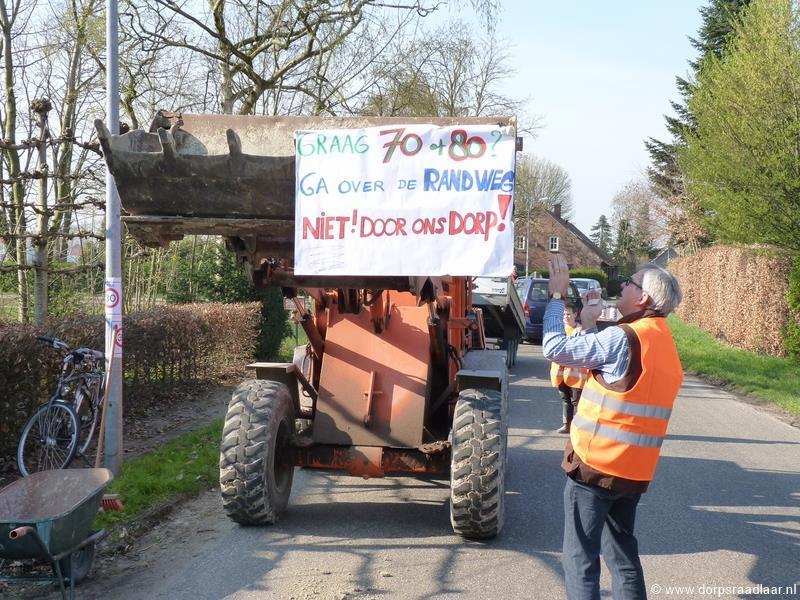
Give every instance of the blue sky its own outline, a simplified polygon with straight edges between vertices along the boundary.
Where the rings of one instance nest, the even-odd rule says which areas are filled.
[[[587,234],[601,213],[611,217],[611,198],[629,181],[643,173],[650,161],[642,141],[649,136],[667,140],[663,115],[672,113],[669,101],[679,98],[674,81],[676,75],[686,75],[689,69],[687,61],[697,56],[687,37],[695,37],[701,21],[698,9],[708,3],[690,0],[613,0],[602,2],[591,0],[504,0],[497,36],[511,42],[512,64],[518,72],[506,91],[510,95],[529,98],[526,110],[541,117],[541,128],[536,139],[525,139],[525,152],[540,155],[564,167],[571,177],[576,211],[575,224]]]

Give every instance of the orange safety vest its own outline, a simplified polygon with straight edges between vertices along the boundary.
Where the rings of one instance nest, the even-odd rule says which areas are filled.
[[[551,383],[553,387],[558,387],[562,382],[571,388],[579,389],[583,388],[589,376],[589,370],[573,367],[565,367],[552,362],[550,375],[551,379]],[[567,336],[577,335],[581,330],[578,328],[572,328],[565,324],[565,331]]]
[[[560,384],[564,382],[564,376],[563,376],[565,368],[562,366],[554,362],[551,363],[550,377],[552,386],[557,388]]]
[[[589,378],[582,394],[570,431],[571,442],[577,456],[587,465],[603,473],[635,481],[651,481],[654,475],[674,402],[683,379],[683,371],[671,333],[664,317],[641,318],[629,325],[640,341],[642,373],[632,389],[624,392],[612,391],[600,384],[594,375]]]
[[[589,377],[589,371],[586,369],[574,367],[564,367],[563,380],[570,388],[583,389]]]

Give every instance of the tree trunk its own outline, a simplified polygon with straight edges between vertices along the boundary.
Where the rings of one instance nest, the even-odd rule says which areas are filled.
[[[48,216],[47,193],[48,170],[47,157],[47,146],[49,135],[47,120],[51,106],[49,100],[45,99],[34,100],[31,104],[39,130],[37,172],[41,175],[38,186],[37,209],[37,235],[34,239],[35,252],[34,275],[34,317],[36,325],[44,327],[48,314]]]
[[[3,150],[8,168],[8,174],[11,181],[11,208],[8,215],[8,233],[13,237],[18,271],[19,320],[26,323],[29,318],[28,287],[27,274],[24,268],[27,264],[26,243],[25,234],[27,230],[24,209],[25,190],[20,177],[20,163],[18,151],[13,149]],[[5,103],[5,123],[4,140],[10,144],[16,143],[17,110],[14,83],[14,68],[12,42],[12,24],[17,7],[12,5],[12,14],[9,18],[5,2],[0,0],[0,22],[2,29]]]
[[[190,253],[189,274],[189,297],[192,302],[196,301],[195,295],[197,288],[194,279],[194,270],[196,258],[197,239],[198,235],[193,235]]]

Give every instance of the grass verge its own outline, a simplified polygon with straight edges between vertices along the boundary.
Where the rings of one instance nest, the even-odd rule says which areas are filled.
[[[674,336],[683,367],[688,372],[695,373],[710,379],[714,382],[728,384],[734,388],[770,402],[796,416],[800,416],[800,366],[791,359],[762,355],[733,348],[716,339],[710,334],[697,327],[686,323],[674,315],[670,315],[668,321]]]
[[[107,492],[119,494],[125,508],[124,512],[100,512],[94,526],[101,527],[125,525],[136,520],[157,506],[180,496],[191,496],[218,484],[219,472],[219,444],[222,432],[222,418],[212,424],[173,439],[157,449],[126,461],[119,477],[110,484]]]

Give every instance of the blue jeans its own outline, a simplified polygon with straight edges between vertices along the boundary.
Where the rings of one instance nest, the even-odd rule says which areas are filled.
[[[601,551],[612,576],[612,591],[614,600],[646,600],[644,576],[638,553],[638,544],[633,532],[637,505],[642,494],[628,494],[615,492],[602,488],[577,482],[568,476],[564,493],[565,527],[562,558],[568,600],[599,600],[600,558]]]

